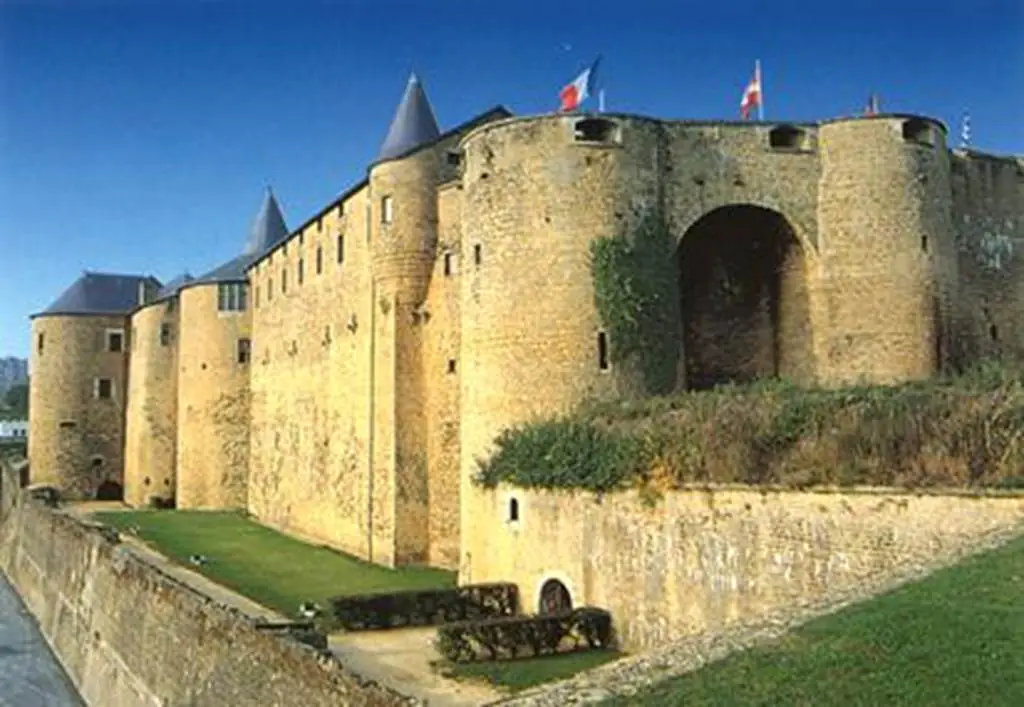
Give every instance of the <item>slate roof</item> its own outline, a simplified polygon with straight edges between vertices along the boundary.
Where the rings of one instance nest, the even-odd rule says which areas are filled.
[[[171,280],[158,291],[156,296],[156,300],[164,299],[175,295],[187,284],[195,279],[190,273],[184,272]]]
[[[144,283],[150,290],[151,294],[161,288],[161,283],[155,277],[147,276],[102,273],[85,271],[79,279],[62,293],[50,306],[31,317],[69,315],[126,315],[138,307],[140,303],[139,286]]]
[[[422,85],[414,72],[410,78],[377,158],[378,162],[398,157],[420,146],[436,140],[441,134],[433,111]]]
[[[242,281],[246,280],[246,271],[249,265],[288,236],[289,232],[279,205],[270,188],[268,188],[261,208],[254,222],[246,245],[240,255],[189,282],[182,285],[203,284]]]

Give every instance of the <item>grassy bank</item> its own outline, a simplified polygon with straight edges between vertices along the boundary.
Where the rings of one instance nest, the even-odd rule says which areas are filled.
[[[923,581],[806,625],[775,644],[743,652],[692,674],[662,684],[642,695],[603,703],[608,707],[643,704],[656,706],[769,705],[901,705],[907,707],[1014,706],[1024,704],[1024,607],[1019,600],[1024,592],[1024,537],[998,550],[972,558],[959,565],[936,573]]]
[[[989,365],[958,377],[897,386],[806,390],[778,382],[689,393],[631,402],[610,402],[585,406],[566,417],[507,430],[499,439],[495,456],[481,466],[479,481],[488,486],[504,481],[528,487],[610,489],[637,486],[663,490],[687,483],[729,483],[774,484],[797,488],[819,485],[878,485],[910,488],[933,487],[1021,487],[1024,479],[1024,375]]]
[[[124,531],[130,528],[143,540],[174,561],[200,571],[211,579],[285,615],[296,618],[299,604],[309,601],[324,602],[327,597],[389,591],[454,586],[456,574],[436,569],[412,567],[395,570],[371,564],[330,549],[308,544],[260,525],[237,513],[217,512],[140,510],[125,512],[103,512],[94,514],[96,519]],[[208,557],[208,563],[196,569],[187,563],[193,554]]]
[[[579,673],[599,666],[622,657],[621,653],[611,650],[601,650],[508,661],[470,663],[446,666],[442,672],[445,676],[468,680],[482,680],[505,692],[514,693],[542,684],[570,678]]]

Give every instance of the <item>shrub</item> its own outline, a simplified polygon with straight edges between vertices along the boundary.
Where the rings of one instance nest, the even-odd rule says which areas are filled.
[[[494,583],[433,590],[417,590],[356,596],[343,596],[328,600],[334,618],[346,630],[384,629],[411,626],[436,625],[469,619],[514,615],[518,610],[518,589],[515,584]]]
[[[454,663],[467,662],[481,659],[498,660],[548,655],[609,647],[612,639],[612,617],[606,610],[590,607],[583,607],[572,611],[553,615],[508,617],[474,621],[465,621],[442,626],[438,631],[436,647],[443,657]]]
[[[732,386],[643,400],[607,401],[585,405],[568,417],[506,430],[496,441],[496,453],[479,467],[478,482],[489,488],[503,482],[534,488],[576,488],[597,491],[633,486],[662,489],[695,483],[732,483],[780,485],[798,489],[817,485],[872,485],[905,487],[1013,487],[1024,463],[1024,376],[987,363],[958,377],[887,387],[852,387],[834,390],[797,388],[784,382],[766,381],[745,387]]]

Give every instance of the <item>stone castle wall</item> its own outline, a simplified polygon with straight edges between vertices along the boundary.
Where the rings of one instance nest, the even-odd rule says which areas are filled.
[[[536,612],[544,582],[557,579],[569,590],[574,606],[595,605],[611,611],[622,646],[631,651],[650,649],[684,637],[763,620],[768,614],[796,612],[806,605],[824,605],[855,590],[865,596],[909,569],[941,566],[991,536],[1024,534],[1024,496],[915,495],[884,490],[836,493],[726,489],[671,492],[652,506],[630,492],[598,496],[590,493],[544,492],[505,487],[486,492],[478,509],[492,525],[485,551],[474,552],[459,578],[461,582],[511,581],[518,584],[525,611]],[[518,521],[509,521],[509,505],[514,498],[518,505]]]
[[[124,428],[128,372],[129,331],[125,317],[46,316],[35,318],[32,323],[29,454],[32,482],[59,486],[70,497],[94,498],[104,482],[123,485]],[[121,332],[121,352],[108,351],[107,332]],[[110,398],[99,398],[98,387],[100,378],[111,381]]]
[[[218,285],[187,286],[179,295],[180,321],[185,323],[178,337],[177,457],[176,464],[178,482],[176,500],[178,508],[245,508],[247,503],[249,458],[250,415],[250,363],[238,361],[239,340],[250,338],[251,320],[250,311],[218,311]]]
[[[347,705],[384,706],[408,704],[406,697],[352,673],[332,658],[288,638],[258,630],[251,619],[174,580],[87,524],[23,498],[5,517],[0,517],[0,568],[9,579],[38,623],[41,631],[86,703],[94,706],[155,707],[159,705],[232,706],[320,706]]]
[[[178,365],[177,356],[180,334],[179,309],[176,297],[142,307],[131,318],[130,376],[125,434],[125,500],[130,506],[147,506],[152,498],[168,500],[175,497],[176,487]]]

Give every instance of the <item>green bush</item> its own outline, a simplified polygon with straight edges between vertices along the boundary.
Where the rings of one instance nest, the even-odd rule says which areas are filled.
[[[567,612],[553,615],[508,617],[475,621],[464,621],[439,627],[435,645],[440,654],[450,662],[460,663],[486,659],[491,661],[608,648],[612,639],[612,617],[606,610],[590,607],[583,607]]]
[[[388,629],[401,627],[435,625],[468,619],[514,615],[518,610],[518,586],[510,583],[493,583],[432,590],[412,590],[357,596],[340,596],[328,600],[334,619],[346,630]]]
[[[819,485],[872,485],[906,487],[1014,487],[1024,465],[1024,378],[1018,373],[985,363],[963,375],[891,387],[852,387],[838,390],[802,389],[783,382],[767,381],[744,387],[726,386],[712,390],[639,400],[607,401],[586,405],[567,417],[506,430],[497,440],[495,455],[481,464],[477,481],[490,488],[501,482],[536,488],[576,488],[599,491],[632,486],[669,488],[688,483],[733,483],[781,485],[797,488]]]

